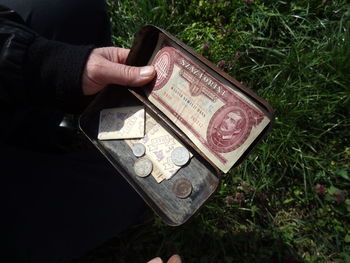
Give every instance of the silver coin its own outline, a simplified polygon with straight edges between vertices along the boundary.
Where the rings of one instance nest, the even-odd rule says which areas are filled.
[[[171,154],[171,159],[174,164],[178,166],[182,166],[186,164],[189,160],[190,156],[189,152],[185,147],[181,147],[181,146],[174,149]]]
[[[141,159],[137,159],[134,164],[134,170],[137,175],[141,177],[145,177],[149,175],[152,171],[153,169],[153,165],[151,161],[147,158],[139,158]]]
[[[179,198],[183,198],[182,199],[186,198],[191,194],[192,190],[192,186],[191,182],[187,179],[183,178],[179,178],[174,182],[173,189],[174,194]]]
[[[141,143],[135,143],[132,147],[133,154],[137,157],[140,157],[144,155],[146,150],[145,146]]]

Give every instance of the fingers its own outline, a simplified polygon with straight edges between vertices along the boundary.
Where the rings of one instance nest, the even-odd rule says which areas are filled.
[[[174,255],[166,262],[169,263],[181,263],[182,261],[180,256],[175,254],[176,255]]]
[[[146,84],[152,80],[156,76],[156,72],[153,66],[135,67],[127,66],[122,64],[106,61],[105,63],[103,75],[105,84],[116,84],[126,86],[135,87],[142,86]]]
[[[118,49],[117,52],[117,58],[118,60],[113,62],[119,62],[117,63],[125,64],[125,63],[130,51],[129,49],[120,48],[116,48]]]
[[[123,64],[125,64],[127,58],[129,54],[130,50],[128,49],[116,47],[106,47],[102,48],[99,48],[95,50],[97,54],[98,54],[103,57],[112,62]]]
[[[182,261],[180,256],[176,254],[175,254],[166,262],[169,263],[181,263]],[[155,258],[147,262],[148,263],[163,263],[162,259],[158,257],[156,258]]]
[[[158,257],[156,258],[155,258],[147,262],[148,263],[163,263],[162,259]]]
[[[87,61],[82,78],[82,86],[83,94],[88,95],[96,94],[98,92],[104,87],[109,84],[116,84],[124,86],[137,87],[145,85],[155,77],[156,72],[153,66],[135,67],[127,66],[123,64],[125,61],[129,53],[129,49],[115,48],[101,48],[97,49],[94,49],[90,55]]]

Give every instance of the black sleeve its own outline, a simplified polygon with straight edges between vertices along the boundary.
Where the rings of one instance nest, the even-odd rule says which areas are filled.
[[[27,27],[18,15],[12,11],[4,7],[0,6],[0,101],[3,107],[5,105],[11,107],[22,104],[52,103],[68,111],[75,111],[80,110],[83,97],[81,86],[81,80],[86,61],[93,47],[91,46],[75,46],[56,41],[48,40],[38,35]]]

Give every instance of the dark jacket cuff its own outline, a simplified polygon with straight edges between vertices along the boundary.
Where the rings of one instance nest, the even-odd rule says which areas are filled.
[[[56,41],[48,40],[42,37],[37,37],[29,47],[28,54],[26,62],[28,71],[26,76],[34,82],[37,89],[33,94],[37,98],[35,99],[42,98],[43,99],[51,97],[57,102],[60,107],[67,111],[74,112],[81,111],[84,107],[84,97],[82,91],[82,77],[86,62],[94,46],[76,46]]]

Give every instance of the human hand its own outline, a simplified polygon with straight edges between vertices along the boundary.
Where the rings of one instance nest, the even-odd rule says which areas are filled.
[[[143,86],[152,80],[157,75],[153,66],[136,67],[128,66],[124,64],[129,53],[129,49],[114,47],[106,47],[104,48],[97,48],[92,51],[87,61],[82,78],[82,89],[84,95],[92,95],[97,93],[109,84],[115,84],[133,87]]]
[[[168,263],[180,263],[182,262],[180,256],[175,254],[176,255],[174,255],[170,258],[169,259],[167,262]],[[163,263],[162,259],[158,257],[153,259],[152,260],[147,262],[148,263]]]

